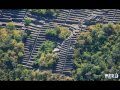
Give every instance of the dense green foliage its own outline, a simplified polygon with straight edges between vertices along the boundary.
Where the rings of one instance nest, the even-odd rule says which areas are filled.
[[[40,70],[31,70],[26,68],[21,65],[21,60],[23,59],[24,51],[24,45],[23,40],[25,43],[26,34],[30,37],[31,32],[30,31],[26,31],[26,33],[24,31],[20,30],[16,30],[15,24],[11,22],[7,24],[6,28],[0,28],[0,80],[5,80],[16,81],[20,80],[21,81],[47,81],[52,80],[50,81],[63,80],[61,81],[70,80],[84,80],[82,81],[89,80],[109,80],[105,78],[105,74],[113,74],[117,73],[120,74],[120,24],[111,24],[113,23],[105,24],[100,24],[92,25],[88,27],[88,31],[84,32],[80,32],[80,35],[77,40],[78,41],[76,45],[75,46],[74,55],[74,59],[75,71],[74,69],[72,78],[58,74],[53,74],[51,70],[53,69],[58,59],[58,54],[53,52],[54,48],[58,45],[59,40],[64,40],[69,37],[71,32],[66,28],[64,27],[57,27],[46,31],[46,36],[48,40],[41,44],[38,55],[36,57],[35,66],[38,66]],[[26,18],[28,24],[26,25],[29,25],[30,21]],[[120,79],[109,79],[111,80],[120,80]]]
[[[55,65],[57,60],[58,60],[58,55],[57,54],[53,52],[54,48],[56,47],[58,42],[61,40],[63,41],[65,39],[70,35],[70,31],[66,28],[62,27],[57,27],[55,28],[46,30],[46,35],[47,39],[46,37],[47,40],[43,43],[42,44],[39,49],[39,52],[37,56],[35,56],[36,60],[35,62],[35,66],[38,65],[36,66],[40,66],[41,69],[53,69]]]
[[[56,47],[56,43],[55,43],[51,41],[46,41],[41,45],[40,50],[41,52],[48,53],[52,53],[52,50]]]
[[[46,31],[46,35],[49,37],[54,37],[55,38],[56,36],[57,38],[59,33],[57,29],[49,29]]]
[[[56,47],[56,43],[55,43],[51,41],[45,41],[41,46],[39,50],[39,51],[38,55],[36,59],[36,63],[42,67],[42,68],[46,68],[50,69],[53,68],[53,67],[55,64],[58,58],[57,54],[56,54],[52,52],[55,47]]]
[[[78,42],[76,46],[74,58],[74,63],[76,67],[76,69],[74,73],[74,76],[76,80],[107,80],[104,75],[107,74],[113,74],[117,73],[120,74],[120,25],[118,24],[107,24],[101,25],[103,24],[96,24],[98,25],[91,26],[89,27],[89,31],[85,32],[81,32],[79,38],[78,37]],[[114,80],[113,78],[112,80]],[[118,80],[117,78],[116,80]]]
[[[48,18],[52,18],[56,16],[58,14],[58,10],[56,9],[33,9],[32,8],[31,13],[38,15],[42,17]]]
[[[36,55],[36,60],[35,65],[37,65],[41,67],[41,69],[53,69],[55,65],[57,60],[58,60],[58,55],[57,54],[52,52],[57,45],[57,42],[59,42],[59,40],[63,40],[62,41],[67,38],[70,34],[70,32],[67,28],[61,27],[55,27],[57,28],[49,29],[46,31],[46,35],[48,40],[47,40],[43,43],[42,44],[39,50],[39,52],[37,56]]]
[[[7,27],[5,28],[0,28],[0,81],[8,81],[6,80],[15,81],[47,81],[52,80],[50,81],[63,80],[61,81],[69,80],[73,80],[73,78],[72,78],[57,74],[53,74],[48,68],[47,71],[31,70],[26,68],[21,65],[21,61],[23,57],[24,51],[24,45],[23,40],[26,40],[23,38],[26,38],[26,33],[20,30],[16,30],[16,29],[13,23],[8,23]],[[40,49],[41,57],[39,57],[39,64],[44,67],[49,67],[51,68],[58,58],[56,54],[52,53],[52,49],[53,50],[55,46],[56,48],[56,43],[55,43],[51,41],[47,41],[41,45]],[[44,61],[44,65],[43,63]]]
[[[7,25],[7,29],[12,30],[16,29],[15,28],[15,26],[13,22],[9,22]]]
[[[70,81],[75,79],[69,77],[57,74],[54,74],[50,71],[46,71],[32,70],[27,69],[21,65],[18,64],[17,67],[11,70],[9,69],[0,69],[0,80],[5,81],[9,81],[7,80],[14,81],[61,81],[70,80]]]
[[[25,18],[24,22],[27,27],[31,22],[31,19],[27,17],[28,18]]]
[[[7,77],[7,74],[9,75],[8,73],[15,68],[16,68],[17,64],[20,63],[23,57],[24,51],[24,45],[23,41],[25,37],[25,33],[24,32],[20,30],[16,30],[14,24],[12,23],[8,23],[7,27],[5,28],[1,28],[0,31],[0,67],[1,71],[0,72],[3,74],[0,74],[0,78],[1,78],[0,80],[4,79],[5,81],[5,79],[1,77]],[[7,73],[4,73],[6,72],[7,70]]]
[[[70,30],[69,32],[68,28],[62,27],[57,26],[56,28],[52,29],[48,29],[46,32],[47,37],[50,38],[55,39],[53,40],[57,39],[64,40],[70,36]]]
[[[10,68],[14,67],[14,65],[21,60],[24,53],[24,44],[22,42],[23,39],[25,34],[24,33],[24,32],[19,30],[15,30],[15,26],[13,25],[11,24],[13,23],[9,23],[7,26],[7,28],[4,28],[0,29],[0,63],[1,67],[2,65],[7,67]]]

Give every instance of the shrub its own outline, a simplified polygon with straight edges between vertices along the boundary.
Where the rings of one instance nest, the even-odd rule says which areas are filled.
[[[57,27],[53,29],[49,29],[46,31],[46,35],[49,37],[47,38],[52,37],[64,40],[69,37],[71,33],[70,32],[68,29],[69,28],[62,27],[58,27],[57,25]]]
[[[46,35],[49,37],[57,37],[58,36],[56,30],[54,29],[50,29],[46,30]]]
[[[36,15],[40,15],[41,17],[50,18],[56,17],[58,13],[58,10],[54,9],[32,9],[31,12],[32,13]]]
[[[51,53],[52,51],[56,46],[56,44],[54,42],[50,41],[46,41],[41,45],[40,50],[41,51],[47,53]]]
[[[27,27],[31,22],[32,20],[31,19],[27,17],[27,19],[26,17],[24,22]]]
[[[7,25],[7,29],[14,30],[15,28],[15,26],[13,22],[9,22]]]

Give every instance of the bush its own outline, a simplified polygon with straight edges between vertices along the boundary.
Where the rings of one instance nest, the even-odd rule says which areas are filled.
[[[56,46],[56,44],[54,42],[50,41],[46,41],[41,45],[40,50],[42,52],[49,53],[53,52],[52,51]]]
[[[52,18],[56,16],[57,16],[58,12],[58,10],[54,9],[32,9],[31,12],[32,13],[36,15],[40,15],[42,17],[48,18]]]
[[[67,28],[63,27],[58,27],[60,31],[59,38],[60,38],[64,40],[68,38],[69,37],[71,33],[70,32]]]
[[[58,35],[55,29],[49,29],[47,30],[46,31],[46,35],[49,37],[57,37]]]
[[[40,67],[45,68],[49,69],[48,68],[50,69],[53,68],[54,64],[55,64],[57,59],[58,59],[57,55],[52,53],[53,49],[56,47],[56,43],[55,43],[51,41],[45,41],[41,46],[39,50],[39,52],[36,58],[36,62],[35,62],[37,66],[37,63]]]
[[[99,24],[97,24],[89,27],[91,27],[91,30],[86,32],[80,33],[80,35],[78,39],[78,42],[75,48],[74,57],[74,64],[76,65],[77,69],[75,73],[75,76],[76,80],[107,80],[104,78],[104,74],[108,73],[108,72],[112,73],[116,73],[114,72],[115,70],[118,74],[120,72],[116,71],[118,70],[119,63],[120,55],[120,48],[118,48],[119,42],[120,33],[117,32],[120,32],[120,26],[117,24],[107,24],[103,25]],[[84,42],[79,42],[82,40],[84,40]]]
[[[68,38],[70,35],[71,34],[69,30],[67,29],[69,28],[61,27],[57,27],[53,29],[48,29],[46,32],[46,34],[48,38],[51,37],[52,37],[64,40]]]
[[[31,22],[32,20],[31,19],[27,17],[27,19],[26,17],[24,22],[27,27]]]
[[[23,55],[23,52],[19,52],[18,55],[20,58],[23,57],[24,53]]]
[[[21,59],[22,55],[23,57],[24,47],[24,42],[23,44],[22,40],[24,37],[24,32],[23,32],[20,30],[15,30],[15,28],[13,24],[14,23],[8,23],[6,28],[4,28],[0,29],[0,48],[1,50],[0,55],[1,53],[0,58],[0,69],[2,68],[7,69],[11,69],[11,70],[15,68],[18,63]]]
[[[7,24],[7,29],[14,30],[15,28],[15,26],[13,22],[11,22]]]

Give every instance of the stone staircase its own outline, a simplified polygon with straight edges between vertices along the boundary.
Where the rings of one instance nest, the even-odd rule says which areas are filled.
[[[74,48],[75,42],[76,44],[77,37],[79,34],[79,30],[74,30],[72,34],[63,42],[61,46],[59,55],[59,59],[56,66],[56,72],[62,74],[69,75],[69,77],[72,73],[73,67],[73,62]]]

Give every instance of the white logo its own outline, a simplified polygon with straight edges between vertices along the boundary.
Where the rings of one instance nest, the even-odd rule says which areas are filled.
[[[115,78],[114,79],[119,77],[120,76],[116,73],[117,74],[105,74],[105,78],[111,79]]]

